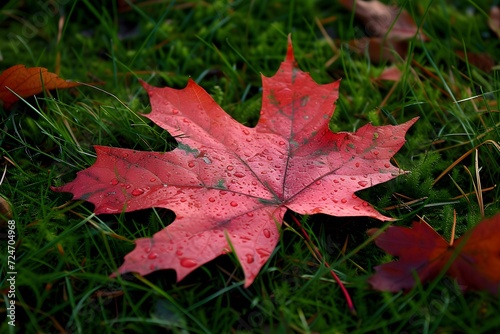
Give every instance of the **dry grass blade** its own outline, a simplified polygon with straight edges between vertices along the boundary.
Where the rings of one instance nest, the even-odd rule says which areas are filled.
[[[449,166],[434,180],[432,184],[433,186],[451,170],[462,161],[477,149],[482,146],[486,144],[488,144],[493,145],[500,153],[500,145],[496,142],[492,140],[486,140],[486,141],[479,144],[465,153],[456,160]]]

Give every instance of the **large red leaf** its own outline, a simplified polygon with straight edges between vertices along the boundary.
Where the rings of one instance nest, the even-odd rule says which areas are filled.
[[[465,288],[480,290],[487,290],[494,294],[499,293],[500,279],[500,213],[492,218],[483,221],[451,245],[438,234],[425,222],[414,222],[411,228],[391,226],[375,240],[375,244],[390,254],[399,257],[399,261],[392,262],[375,267],[376,273],[368,280],[375,289],[394,292],[412,288],[415,284],[414,274],[418,275],[421,282],[433,280],[448,266],[447,275],[456,278],[458,283]],[[372,229],[367,232],[371,235],[375,233],[378,229]]]
[[[118,272],[137,272],[143,275],[159,269],[176,269],[178,281],[198,267],[233,248],[245,272],[245,287],[250,285],[278,242],[280,225],[287,208],[301,214],[323,213],[338,216],[367,216],[383,220],[391,219],[380,214],[367,203],[356,196],[354,192],[389,180],[403,173],[388,161],[404,143],[404,135],[416,119],[398,126],[364,126],[355,133],[332,133],[328,126],[338,95],[339,81],[324,85],[317,85],[308,74],[299,70],[295,63],[291,41],[289,41],[288,53],[277,74],[271,78],[263,77],[263,100],[260,120],[255,128],[246,127],[233,119],[219,107],[206,91],[191,80],[185,89],[157,88],[142,83],[151,98],[152,112],[146,116],[178,139],[178,146],[175,150],[163,153],[138,151],[96,146],[97,160],[93,166],[79,173],[74,181],[54,190],[74,193],[75,198],[87,200],[95,204],[95,213],[116,213],[154,207],[169,208],[175,212],[176,218],[172,224],[152,237],[136,239],[136,247],[126,258]]]

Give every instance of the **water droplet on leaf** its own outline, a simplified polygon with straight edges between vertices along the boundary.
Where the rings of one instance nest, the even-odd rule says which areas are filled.
[[[197,264],[197,262],[192,259],[188,258],[182,258],[180,262],[181,266],[188,268],[191,268],[196,266]]]
[[[134,189],[131,194],[134,196],[138,196],[143,194],[144,192],[144,190],[142,189]]]
[[[264,229],[263,232],[263,233],[266,238],[270,238],[271,234],[269,230],[268,229]]]
[[[358,184],[363,187],[366,187],[368,184],[368,182],[366,181],[359,181]]]
[[[238,205],[238,203],[233,201],[231,201],[230,204],[232,207],[237,207]]]
[[[158,254],[157,254],[153,252],[154,253],[151,253],[147,256],[149,257],[147,258],[152,260],[157,258],[158,256]]]

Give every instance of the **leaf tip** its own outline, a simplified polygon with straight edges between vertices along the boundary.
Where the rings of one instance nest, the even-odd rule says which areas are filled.
[[[371,228],[366,231],[366,232],[369,237],[371,237],[380,229],[376,228]]]
[[[293,44],[291,34],[292,33],[288,34],[288,42],[287,53],[285,61],[288,62],[295,63],[294,53],[293,48]]]

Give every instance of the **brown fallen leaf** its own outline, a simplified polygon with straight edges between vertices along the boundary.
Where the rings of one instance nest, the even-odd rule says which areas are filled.
[[[368,36],[373,37],[382,37],[396,41],[408,40],[416,36],[425,42],[430,39],[422,32],[421,32],[413,19],[407,11],[394,6],[388,6],[378,1],[346,0],[340,0],[340,3],[347,9],[352,11],[354,7],[355,14],[365,25],[365,29]]]
[[[462,59],[473,65],[479,69],[487,73],[491,71],[495,64],[494,59],[489,55],[485,53],[479,53],[469,52],[465,53],[464,51],[460,50],[455,50],[455,54]]]
[[[491,30],[496,34],[499,39],[500,37],[500,7],[496,6],[492,7],[491,7],[489,15],[488,24]]]
[[[398,68],[394,66],[390,66],[383,70],[383,71],[376,79],[378,80],[393,81],[397,82],[401,79],[402,73]]]
[[[382,61],[393,61],[399,58],[398,55],[402,58],[406,58],[408,43],[405,41],[393,41],[377,37],[370,38],[366,37],[359,39],[350,41],[349,46],[353,51],[359,54],[365,54],[367,53],[370,59],[374,63],[379,63]]]
[[[13,104],[19,100],[19,97],[12,93],[12,91],[24,98],[41,93],[41,92],[56,89],[64,89],[81,85],[77,82],[66,81],[55,74],[50,72],[45,68],[40,67],[26,68],[25,65],[15,65],[5,70],[0,76],[0,100],[3,101],[5,109],[10,109]]]

